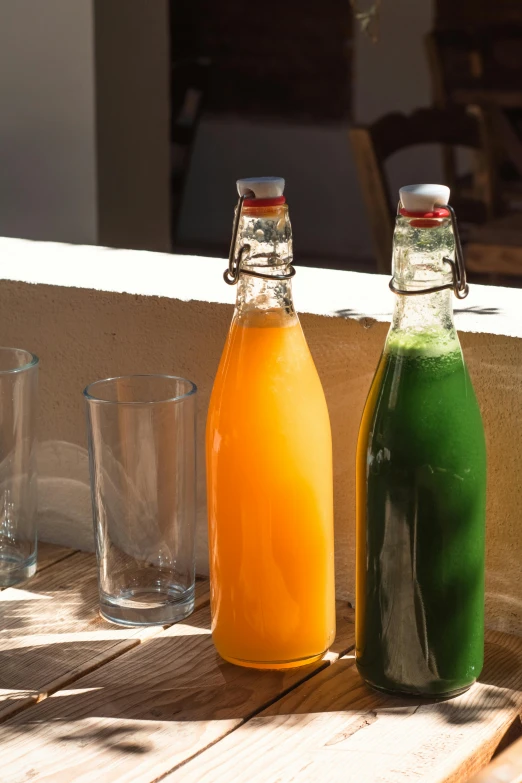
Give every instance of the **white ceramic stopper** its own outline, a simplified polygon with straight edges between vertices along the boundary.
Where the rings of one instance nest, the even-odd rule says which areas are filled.
[[[450,190],[446,185],[430,184],[416,184],[400,188],[400,198],[402,205],[407,211],[414,212],[432,212],[436,207],[436,205],[447,205],[450,195]]]
[[[237,187],[239,195],[255,198],[276,198],[283,195],[285,184],[285,180],[280,177],[258,177],[256,178],[244,178],[237,180]]]

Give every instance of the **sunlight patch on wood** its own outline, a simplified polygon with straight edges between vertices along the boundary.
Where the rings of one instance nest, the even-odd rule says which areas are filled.
[[[44,595],[17,588],[12,587],[1,592],[0,593],[0,602],[11,601],[45,600],[49,600],[52,596],[48,595]]]

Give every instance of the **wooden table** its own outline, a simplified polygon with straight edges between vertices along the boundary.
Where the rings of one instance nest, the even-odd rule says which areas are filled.
[[[198,581],[196,612],[184,622],[168,628],[127,629],[105,623],[98,615],[94,556],[47,545],[41,548],[38,575],[20,587],[0,592],[0,733],[0,780],[4,783],[121,783],[239,783],[336,782],[398,783],[414,781],[461,781],[484,766],[504,739],[515,731],[522,707],[522,638],[491,632],[487,634],[486,663],[481,681],[466,694],[447,703],[385,697],[365,688],[354,667],[353,612],[347,604],[338,604],[338,636],[331,652],[318,664],[302,669],[274,672],[243,669],[224,663],[213,649],[209,627],[208,584]]]
[[[493,274],[522,277],[522,212],[516,212],[501,218],[495,219],[474,229],[465,248],[465,261],[467,270],[484,274]]]

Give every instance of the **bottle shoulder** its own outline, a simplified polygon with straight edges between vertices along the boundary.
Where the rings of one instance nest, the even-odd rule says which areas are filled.
[[[281,320],[280,315],[260,317],[254,315],[253,319],[234,318],[230,330],[214,383],[210,406],[211,413],[231,405],[249,415],[252,410],[273,408],[274,414],[288,409],[288,414],[309,409],[314,416],[327,416],[326,401],[320,378],[304,334],[297,316]]]
[[[408,451],[416,447],[422,451],[429,450],[435,444],[446,443],[448,450],[484,449],[484,433],[480,410],[470,377],[459,345],[453,350],[436,354],[415,351],[394,350],[387,344],[380,361],[368,396],[361,425],[360,436],[370,449],[395,446]]]

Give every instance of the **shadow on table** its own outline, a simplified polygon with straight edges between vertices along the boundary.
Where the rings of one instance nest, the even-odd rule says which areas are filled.
[[[319,746],[336,745],[382,721],[385,737],[389,726],[399,720],[398,734],[417,730],[415,723],[407,725],[399,722],[420,712],[427,717],[436,737],[449,737],[442,726],[471,726],[481,732],[495,713],[514,714],[522,702],[522,641],[494,633],[486,646],[487,662],[480,684],[456,700],[439,702],[385,696],[366,688],[355,669],[353,651],[331,666],[273,672],[244,669],[225,663],[212,648],[208,606],[160,636],[144,641],[137,648],[95,669],[37,705],[24,710],[1,725],[3,766],[16,771],[18,780],[44,758],[55,758],[62,778],[72,780],[80,768],[100,770],[109,764],[114,779],[138,779],[138,765],[145,765],[142,779],[159,777],[252,719],[238,735],[238,748],[259,742],[264,750],[259,762],[263,766],[273,760],[279,744],[291,742],[290,754],[306,747],[312,754],[317,730]],[[89,642],[68,649],[72,659]],[[58,650],[54,644],[46,652],[51,660]],[[332,724],[321,720],[325,713],[332,713]],[[459,732],[450,735],[460,744]]]
[[[208,607],[196,612],[183,626],[174,626],[162,636],[150,639],[132,651],[96,669],[32,709],[23,712],[4,726],[6,732],[38,730],[44,722],[58,723],[89,718],[153,721],[183,721],[242,720],[267,707],[266,715],[305,715],[318,712],[409,713],[421,710],[434,711],[451,725],[486,721],[492,711],[515,706],[517,692],[522,694],[522,641],[515,650],[507,648],[504,635],[494,633],[486,648],[486,663],[480,685],[458,698],[443,702],[387,696],[373,691],[364,685],[355,668],[353,653],[317,674],[317,667],[280,671],[259,671],[232,666],[224,662],[214,650],[210,636]],[[44,653],[49,662],[64,654],[77,657],[80,648],[87,648],[93,657],[97,654],[97,642],[88,641],[76,643],[72,642],[60,652],[60,645],[49,645]],[[16,663],[12,652],[11,679],[2,676],[2,687],[31,689],[38,686],[38,676],[25,673],[23,678],[16,676]],[[0,660],[0,671],[8,661],[9,652]],[[275,701],[288,692],[286,699]],[[20,655],[20,672],[24,668]]]
[[[10,707],[27,706],[27,698],[46,688],[57,693],[11,717],[1,725],[3,756],[13,753],[22,765],[27,748],[36,758],[41,750],[56,755],[64,769],[74,769],[84,755],[103,765],[107,752],[115,764],[127,765],[129,758],[154,757],[163,752],[165,771],[175,766],[174,751],[182,759],[219,739],[255,715],[252,732],[260,721],[274,729],[282,723],[299,730],[324,713],[340,714],[343,739],[389,716],[407,717],[420,712],[447,726],[485,725],[496,711],[512,711],[522,703],[522,640],[495,632],[487,634],[486,663],[479,685],[457,699],[441,702],[385,696],[367,688],[354,667],[353,628],[345,617],[339,623],[341,645],[335,647],[344,657],[331,666],[326,661],[316,666],[284,671],[259,671],[232,666],[218,657],[211,640],[209,606],[203,607],[181,623],[139,643],[134,630],[108,624],[98,617],[96,573],[88,566],[71,591],[66,578],[62,604],[22,595],[18,613],[11,614],[0,638],[0,685]],[[31,615],[31,631],[23,636],[23,602]],[[35,607],[46,615],[40,637],[36,643],[38,613]],[[130,649],[117,657],[116,645],[127,639]],[[56,620],[62,612],[66,620],[61,629]],[[37,594],[38,579],[31,583]]]

